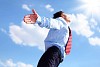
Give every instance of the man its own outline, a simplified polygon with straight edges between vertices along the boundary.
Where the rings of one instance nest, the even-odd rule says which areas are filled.
[[[61,11],[57,12],[53,15],[53,18],[49,18],[41,17],[37,14],[35,10],[31,10],[33,11],[33,14],[26,15],[24,18],[24,22],[26,22],[28,24],[35,24],[37,23],[40,27],[44,27],[50,29],[46,38],[44,42],[45,42],[45,52],[40,59],[38,63],[37,67],[58,67],[61,62],[63,61],[65,50],[65,46],[67,42],[69,35],[69,31],[68,26],[70,22],[69,18],[68,17],[65,13]]]

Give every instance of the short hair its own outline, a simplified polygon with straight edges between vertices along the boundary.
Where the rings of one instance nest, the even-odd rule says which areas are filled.
[[[55,19],[62,16],[60,15],[65,12],[61,11],[59,11],[54,14],[53,15],[53,19]]]

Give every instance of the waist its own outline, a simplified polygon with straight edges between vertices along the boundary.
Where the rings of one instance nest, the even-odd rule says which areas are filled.
[[[52,46],[50,47],[46,50],[54,52],[58,52],[60,60],[61,63],[63,60],[62,54],[60,49],[56,46]]]
[[[45,43],[45,50],[49,49],[51,47],[55,46],[59,49],[61,53],[61,57],[64,58],[64,53],[65,55],[64,51],[65,53],[65,49],[64,45],[63,45],[56,43]]]

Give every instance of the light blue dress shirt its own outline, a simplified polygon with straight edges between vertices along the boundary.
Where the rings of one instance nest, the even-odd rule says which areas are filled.
[[[61,51],[62,55],[63,58],[65,54],[65,46],[67,42],[69,35],[69,29],[68,28],[69,24],[61,17],[60,17],[56,19],[43,17],[38,17],[37,21],[36,22],[40,27],[44,27],[50,29],[46,38],[44,42],[45,42],[45,49],[46,51],[49,47],[53,46],[57,46]]]

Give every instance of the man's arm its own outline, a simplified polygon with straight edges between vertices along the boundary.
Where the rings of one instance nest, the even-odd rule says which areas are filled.
[[[25,23],[30,24],[35,24],[38,17],[38,15],[34,9],[32,10],[33,14],[31,14],[24,16],[24,19],[23,19]]]
[[[24,16],[24,19],[23,19],[25,23],[29,24],[33,24],[37,23],[40,27],[44,27],[50,29],[51,28],[56,29],[60,29],[61,25],[60,21],[59,21],[55,19],[50,18],[42,17],[39,16],[34,9],[32,10],[33,14],[31,14]]]
[[[59,20],[51,18],[41,17],[39,16],[36,22],[40,27],[44,27],[50,29],[60,29],[63,25],[61,20]]]

